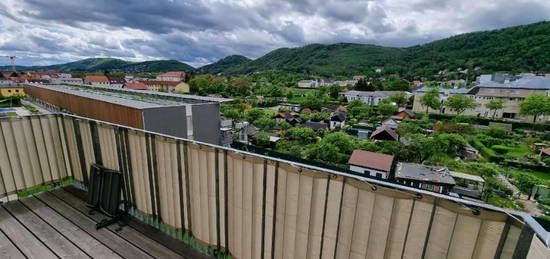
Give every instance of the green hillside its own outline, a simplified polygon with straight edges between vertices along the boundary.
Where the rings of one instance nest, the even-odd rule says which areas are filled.
[[[348,76],[358,74],[374,74],[374,69],[382,67],[382,74],[398,74],[409,77],[420,76],[432,76],[441,70],[463,68],[473,69],[477,67],[481,68],[480,72],[487,72],[506,71],[513,72],[536,71],[550,71],[550,22],[541,22],[532,24],[496,30],[468,33],[416,46],[405,48],[396,48],[371,45],[343,43],[329,45],[313,44],[297,48],[285,48],[277,49],[255,60],[229,67],[219,73],[240,74],[272,70],[328,76],[343,75]],[[215,66],[217,62],[210,65]]]
[[[240,65],[242,65],[251,61],[252,60],[248,58],[240,55],[231,55],[219,60],[216,62],[199,68],[199,72],[204,73],[216,74],[221,73],[235,73]]]
[[[89,58],[73,62],[62,64],[46,66],[34,66],[30,67],[18,66],[17,69],[21,71],[32,70],[56,70],[70,72],[101,72],[105,71],[118,72],[129,72],[133,73],[152,72],[182,71],[189,72],[195,72],[195,68],[184,63],[174,60],[163,60],[139,62],[131,62],[113,58]],[[2,69],[7,70],[12,68],[9,67],[0,67],[0,71]]]

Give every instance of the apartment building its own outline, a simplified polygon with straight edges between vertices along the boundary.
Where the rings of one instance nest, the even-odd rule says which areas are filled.
[[[485,117],[492,117],[494,111],[489,110],[486,106],[491,100],[500,99],[505,101],[503,109],[496,111],[495,118],[500,118],[527,121],[533,121],[533,116],[523,116],[519,114],[519,103],[531,94],[541,94],[550,95],[550,79],[544,77],[529,75],[525,75],[517,77],[510,77],[504,80],[500,77],[496,77],[483,76],[478,85],[468,89],[464,88],[450,89],[439,89],[441,101],[445,101],[450,96],[456,94],[463,94],[475,99],[478,104],[476,108],[467,110],[462,114]],[[421,97],[432,88],[425,86],[416,91],[413,107],[413,112],[426,112],[426,107],[420,103]],[[428,112],[438,112],[448,114],[454,114],[455,112],[443,106],[439,111],[428,108]],[[538,122],[544,122],[550,120],[550,116],[538,116]],[[495,81],[490,79],[495,78]]]

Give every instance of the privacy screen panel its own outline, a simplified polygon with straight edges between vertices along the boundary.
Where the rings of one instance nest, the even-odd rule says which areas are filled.
[[[148,223],[159,226],[167,233],[184,232],[203,245],[230,254],[235,258],[502,258],[538,258],[547,253],[547,249],[528,226],[507,214],[478,207],[468,207],[460,203],[441,198],[375,185],[360,178],[304,168],[288,161],[278,160],[216,146],[208,145],[66,115],[45,115],[0,120],[0,197],[4,200],[17,198],[16,193],[70,177],[86,187],[90,168],[93,163],[121,172],[124,179],[122,197],[129,202],[133,211]]]

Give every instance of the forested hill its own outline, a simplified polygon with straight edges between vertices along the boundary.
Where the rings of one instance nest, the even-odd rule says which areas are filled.
[[[409,77],[416,76],[431,76],[444,69],[454,70],[458,68],[471,69],[478,67],[484,72],[506,71],[513,72],[536,71],[550,71],[550,22],[539,22],[539,23],[489,31],[476,32],[463,34],[421,45],[405,48],[396,48],[371,45],[343,43],[329,45],[313,44],[297,48],[285,48],[277,49],[257,59],[246,62],[236,63],[215,72],[226,74],[243,74],[271,70],[327,76],[341,75],[370,74],[377,68],[381,68],[383,74],[398,74]],[[217,62],[208,66],[217,66]]]
[[[82,72],[101,72],[106,71],[135,73],[150,72],[184,71],[187,72],[195,72],[195,68],[187,64],[174,60],[161,60],[138,62],[131,62],[113,58],[90,58],[63,64],[45,66],[31,66],[27,67],[18,65],[17,70],[21,71],[32,70],[56,70],[69,72],[73,72],[77,71]],[[11,67],[6,66],[4,67],[0,67],[0,70],[11,70]]]
[[[218,74],[219,73],[234,73],[233,69],[237,69],[241,65],[247,63],[252,60],[248,58],[240,55],[232,55],[224,58],[216,62],[199,68],[199,72],[204,73]]]

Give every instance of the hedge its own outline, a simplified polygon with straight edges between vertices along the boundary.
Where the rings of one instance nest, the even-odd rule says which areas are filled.
[[[490,122],[496,122],[512,124],[512,129],[524,129],[540,131],[550,131],[550,123],[547,122],[543,124],[538,123],[522,122],[508,120],[502,119],[496,119],[481,117],[465,115],[440,114],[439,114],[431,113],[433,114],[429,114],[429,118],[433,120],[454,120],[458,122],[473,123],[481,125],[485,125],[488,126]]]

